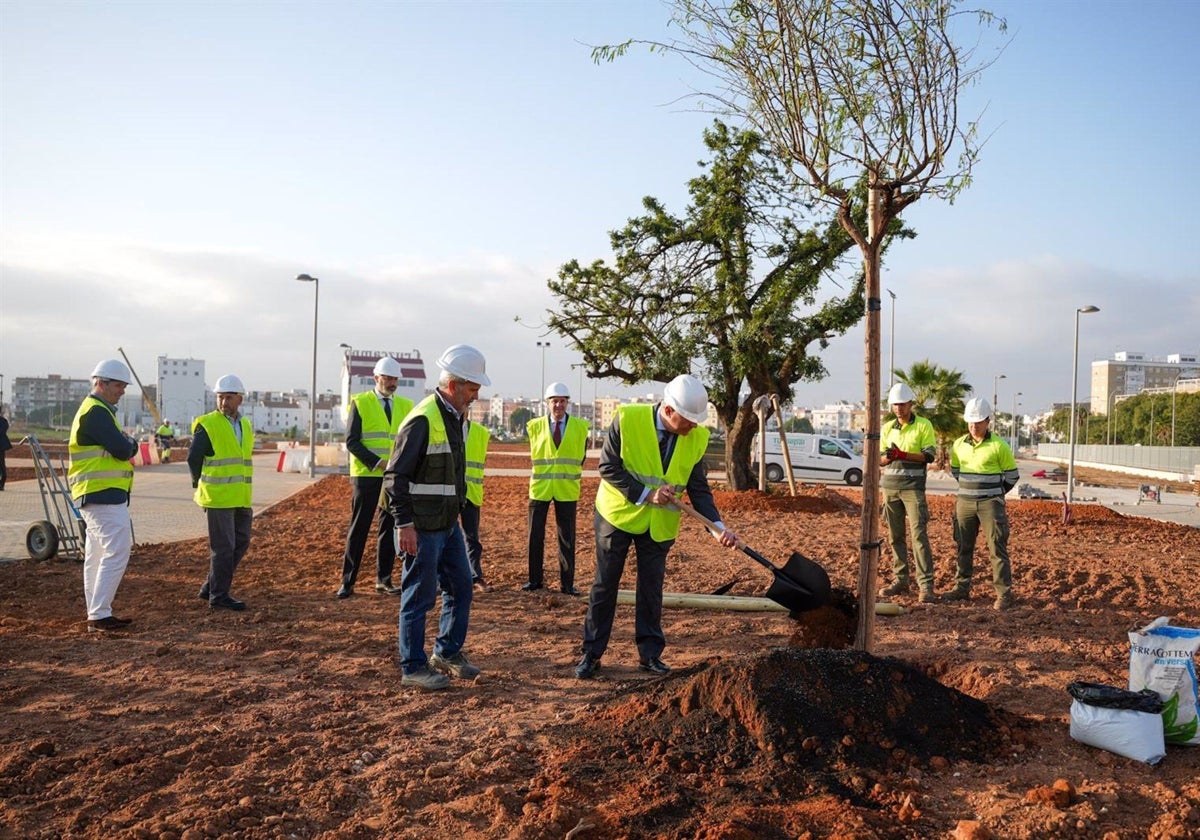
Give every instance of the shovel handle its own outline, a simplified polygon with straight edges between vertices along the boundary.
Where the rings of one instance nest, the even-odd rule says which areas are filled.
[[[715,533],[722,533],[727,529],[722,528],[686,503],[677,500],[674,504],[681,512],[704,524],[706,528]],[[736,539],[735,544],[737,548],[771,571],[775,571],[776,567],[764,557],[746,544],[740,539]]]
[[[676,500],[671,506],[675,507],[683,513],[701,522],[709,531],[719,534],[723,533],[725,529],[719,526],[689,505],[681,501]],[[744,545],[739,538],[736,542],[739,549],[743,548]]]

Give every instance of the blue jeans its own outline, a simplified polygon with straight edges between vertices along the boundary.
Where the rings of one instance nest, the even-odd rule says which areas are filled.
[[[442,592],[442,603],[434,654],[448,658],[457,654],[465,644],[473,593],[472,577],[461,527],[456,521],[452,527],[439,531],[417,531],[417,555],[404,558],[401,585],[399,624],[399,652],[403,674],[417,673],[427,666],[428,659],[425,652],[426,614],[434,606],[439,585]]]

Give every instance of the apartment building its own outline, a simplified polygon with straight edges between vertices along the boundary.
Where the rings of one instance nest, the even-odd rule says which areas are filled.
[[[1141,352],[1119,351],[1110,359],[1091,362],[1091,386],[1089,407],[1092,414],[1108,414],[1113,403],[1122,395],[1132,395],[1151,390],[1172,390],[1180,379],[1186,380],[1200,377],[1200,364],[1196,353],[1172,354],[1162,357],[1154,357]]]

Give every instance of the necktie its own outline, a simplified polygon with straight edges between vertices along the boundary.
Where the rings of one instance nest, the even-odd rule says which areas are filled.
[[[561,443],[562,432],[561,427],[562,420],[558,420],[554,421],[553,438],[555,446],[558,447]]]
[[[670,459],[671,448],[671,442],[674,436],[665,430],[659,430],[659,441],[660,455],[663,468],[665,470]]]
[[[382,398],[383,406],[389,424],[392,418],[391,405],[391,398]]]

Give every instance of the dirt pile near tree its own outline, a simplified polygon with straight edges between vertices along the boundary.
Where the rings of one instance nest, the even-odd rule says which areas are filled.
[[[986,763],[1012,746],[1012,719],[984,703],[945,686],[899,660],[878,658],[860,652],[781,648],[735,663],[705,663],[588,711],[583,720],[556,732],[558,762],[543,769],[531,787],[530,798],[539,802],[521,828],[550,835],[562,826],[550,824],[576,801],[596,802],[590,821],[609,830],[666,838],[702,837],[706,827],[736,811],[739,829],[749,837],[794,837],[802,830],[822,830],[790,807],[812,797],[838,797],[866,814],[895,804],[895,783],[909,774],[944,770],[953,762]]]

